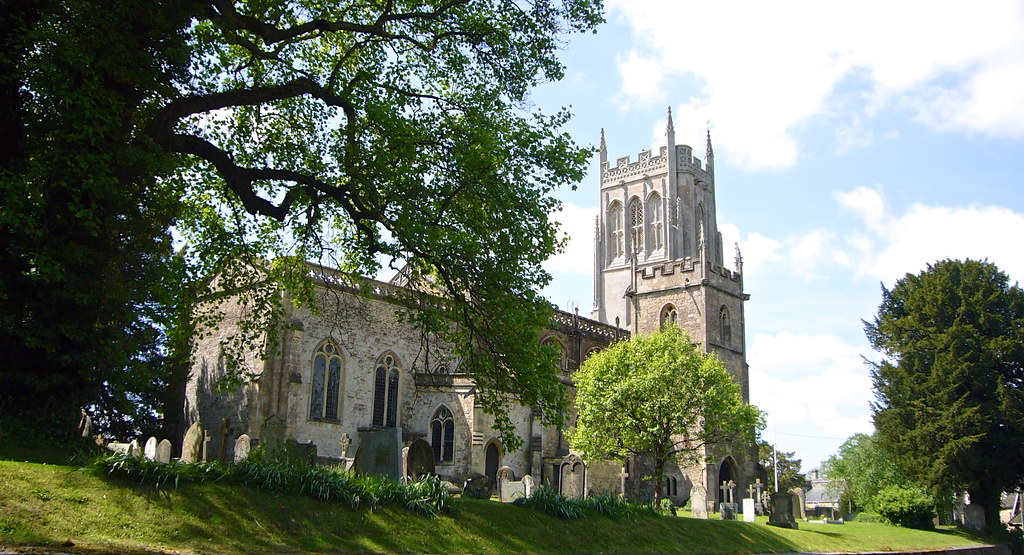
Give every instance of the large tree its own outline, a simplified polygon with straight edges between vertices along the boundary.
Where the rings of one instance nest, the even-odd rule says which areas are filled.
[[[991,262],[947,260],[935,263],[917,275],[906,274],[891,290],[882,287],[882,302],[875,320],[864,324],[869,341],[885,357],[872,368],[877,401],[873,405],[877,441],[909,477],[934,489],[936,494],[952,491],[968,491],[972,502],[984,506],[988,529],[999,529],[999,493],[1021,486],[1024,476],[1024,292]]]
[[[6,123],[0,237],[4,265],[0,278],[0,358],[0,419],[17,418],[37,409],[40,397],[73,414],[153,344],[152,335],[174,330],[185,337],[193,321],[167,308],[235,291],[259,314],[242,347],[264,331],[274,334],[282,290],[289,289],[295,302],[311,302],[306,260],[322,261],[357,276],[375,276],[382,263],[407,267],[411,278],[428,278],[449,297],[445,304],[423,304],[414,316],[429,332],[444,335],[477,378],[485,407],[497,413],[509,394],[554,416],[563,413],[564,400],[550,356],[536,345],[536,330],[548,322],[550,307],[535,292],[551,278],[539,264],[563,245],[548,213],[558,208],[552,189],[581,179],[588,153],[559,130],[568,115],[531,113],[528,94],[534,85],[563,76],[556,54],[565,33],[591,31],[601,20],[600,0],[276,1],[195,1],[73,0],[23,3],[5,13],[0,58],[0,121]],[[188,350],[187,339],[158,339],[157,354]],[[171,229],[185,247],[177,258],[170,250]],[[221,274],[216,293],[204,279]]]
[[[879,492],[890,486],[909,488],[917,487],[899,468],[894,461],[879,446],[874,437],[864,434],[856,434],[846,440],[840,447],[837,453],[832,455],[823,463],[822,470],[832,481],[833,487],[839,489],[843,500],[852,505],[846,507],[851,512],[855,509],[877,510],[875,499]]]
[[[714,354],[706,352],[675,326],[665,330],[616,343],[605,350],[591,356],[574,375],[578,416],[575,428],[569,431],[571,446],[593,460],[624,460],[628,457],[650,457],[654,465],[655,503],[662,490],[664,471],[669,462],[702,463],[708,449],[716,445],[729,444],[736,446],[751,445],[759,428],[763,426],[763,417],[757,408],[743,401],[740,388]]]

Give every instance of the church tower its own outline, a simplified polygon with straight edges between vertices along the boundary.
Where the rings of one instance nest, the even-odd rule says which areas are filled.
[[[715,353],[742,388],[743,400],[749,402],[748,367],[745,356],[744,302],[750,297],[743,290],[742,258],[736,245],[733,270],[725,267],[723,241],[717,225],[713,150],[709,131],[704,162],[694,156],[690,145],[677,145],[670,108],[665,128],[666,144],[656,155],[649,150],[640,152],[635,162],[626,155],[609,164],[603,129],[600,146],[600,201],[595,233],[594,293],[592,319],[621,327],[633,334],[649,333],[667,325],[678,325],[709,352]],[[757,457],[751,462],[749,448],[737,446],[736,453],[715,453],[718,462],[696,473],[691,468],[685,471],[693,484],[706,486],[708,499],[719,499],[716,490],[725,477],[744,484],[751,483]]]

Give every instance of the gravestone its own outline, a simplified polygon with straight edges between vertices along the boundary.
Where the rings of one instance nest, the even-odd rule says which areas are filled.
[[[251,450],[251,438],[246,434],[242,434],[235,440],[233,459],[236,464],[247,459]]]
[[[266,450],[272,452],[283,448],[285,442],[286,432],[286,425],[285,421],[276,415],[271,415],[264,420],[260,430],[260,442]]]
[[[116,453],[123,454],[129,454],[130,443],[110,442],[105,445],[106,449]]]
[[[379,428],[359,431],[359,446],[356,456],[356,467],[358,473],[400,479],[402,475],[401,444],[401,428]]]
[[[737,518],[738,507],[736,503],[720,503],[720,515],[722,520],[736,520]]]
[[[80,436],[84,438],[88,438],[92,436],[92,421],[90,416],[86,413],[84,409],[81,409],[81,416],[79,424],[78,429]]]
[[[806,512],[805,508],[806,504],[806,492],[801,488],[791,488],[790,493],[794,498],[794,518],[805,519],[806,517]]]
[[[405,472],[406,476],[414,480],[427,476],[435,474],[434,458],[432,447],[424,440],[420,439],[415,441],[409,446],[406,458],[406,468]]]
[[[129,444],[127,454],[133,457],[143,457],[143,451],[136,439],[133,439]]]
[[[146,442],[144,449],[144,455],[146,459],[152,460],[156,460],[156,454],[158,442],[155,437],[150,437]]]
[[[754,498],[747,498],[743,500],[743,522],[755,522],[756,511],[755,504],[756,504]]]
[[[708,517],[707,506],[707,488],[700,484],[695,484],[691,489],[690,493],[691,509],[691,513],[694,518],[707,519]]]
[[[465,482],[463,489],[463,494],[469,497],[479,499],[489,499],[493,488],[489,476],[477,474],[468,478]]]
[[[525,496],[525,489],[522,482],[514,480],[514,474],[510,467],[504,466],[498,469],[496,476],[498,496],[501,502],[509,502],[513,501],[517,498]]]
[[[774,526],[785,528],[797,529],[798,525],[794,517],[794,496],[786,492],[778,492],[771,495],[771,510],[768,524]]]
[[[583,499],[585,492],[585,478],[586,468],[581,458],[574,454],[570,454],[564,458],[560,466],[560,476],[559,481],[560,493],[568,499]]]
[[[185,463],[195,463],[201,460],[203,449],[205,442],[205,432],[198,421],[190,426],[186,433],[182,444],[181,461]]]
[[[299,443],[295,440],[289,439],[286,443],[286,454],[289,459],[306,462],[311,465],[315,465],[317,457],[317,447],[311,440],[307,443]]]
[[[171,459],[172,445],[170,441],[165,438],[158,443],[156,450],[155,460],[164,463],[169,463]]]
[[[964,514],[964,526],[971,530],[982,531],[985,527],[985,512],[983,507],[978,504],[971,503],[966,506]]]
[[[524,497],[531,497],[536,489],[534,477],[528,474],[522,477],[522,481],[524,485]]]
[[[340,440],[341,453],[340,457],[344,459],[348,457],[348,450],[351,444],[351,439],[348,433],[343,433]]]
[[[228,445],[229,447],[230,437],[234,434],[234,430],[230,425],[230,420],[227,418],[222,418],[220,428],[218,432],[218,440],[219,444],[218,455],[218,460],[222,462],[228,462],[229,458]]]

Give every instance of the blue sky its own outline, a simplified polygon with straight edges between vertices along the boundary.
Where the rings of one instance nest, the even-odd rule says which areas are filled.
[[[538,88],[532,100],[547,112],[570,105],[575,117],[567,129],[582,144],[596,145],[601,127],[605,129],[610,160],[662,145],[666,108],[673,108],[677,140],[703,153],[704,133],[709,125],[715,149],[718,220],[728,246],[738,241],[744,256],[744,280],[748,293],[746,332],[752,401],[769,414],[765,438],[803,459],[805,471],[817,465],[853,433],[872,433],[870,377],[861,357],[877,359],[864,338],[861,320],[873,317],[880,299],[880,288],[943,258],[988,258],[1017,281],[1024,281],[1024,183],[1024,2],[986,1],[971,5],[937,1],[694,2],[675,0],[608,0],[605,25],[594,35],[571,37],[562,57],[567,67],[565,80]],[[557,217],[571,238],[567,252],[548,261],[555,280],[543,293],[565,310],[572,303],[587,314],[591,305],[592,243],[598,184],[596,159],[575,192],[568,185],[558,193],[564,204]]]

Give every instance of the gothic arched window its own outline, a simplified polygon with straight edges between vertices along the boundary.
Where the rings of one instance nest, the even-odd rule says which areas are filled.
[[[442,406],[436,411],[431,423],[431,443],[436,462],[452,462],[454,449],[454,420],[451,412],[446,406]]]
[[[315,351],[312,363],[312,374],[310,399],[310,419],[317,419],[338,420],[339,414],[340,395],[342,372],[342,361],[338,347],[332,341],[327,340]]]
[[[607,222],[609,235],[609,246],[608,250],[609,262],[615,258],[623,256],[624,252],[623,219],[623,211],[622,204],[616,201],[611,204],[609,209]]]
[[[664,330],[678,325],[678,313],[676,308],[671,304],[667,304],[662,308],[660,318],[660,327]]]
[[[721,343],[727,346],[731,344],[731,318],[728,309],[723,305],[720,312],[721,326]]]
[[[629,210],[630,234],[630,253],[639,253],[643,247],[644,235],[644,219],[643,206],[641,202],[638,198],[634,198],[630,203]]]
[[[398,395],[399,383],[399,370],[394,355],[388,354],[381,358],[376,367],[374,383],[373,426],[384,427],[395,427],[397,422]]]
[[[553,337],[549,337],[542,342],[542,345],[552,345],[557,349],[558,355],[558,367],[564,372],[568,371],[569,367],[568,355],[565,349],[559,341]]]
[[[661,197],[655,192],[648,197],[646,204],[647,220],[647,251],[650,252],[663,248],[663,235],[662,216]]]

